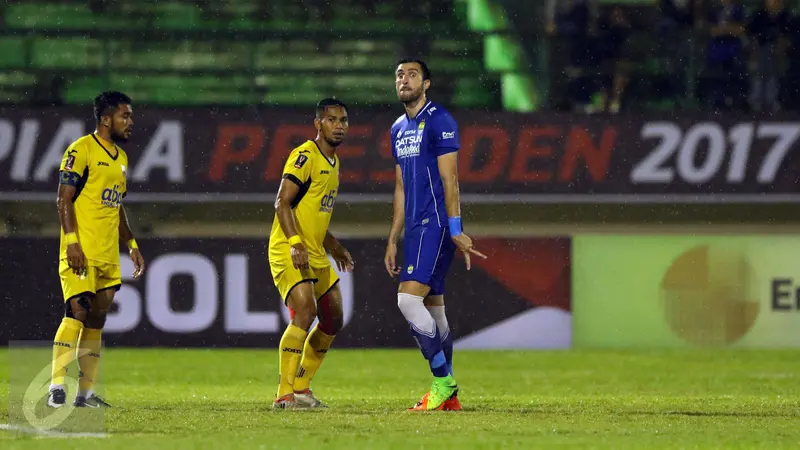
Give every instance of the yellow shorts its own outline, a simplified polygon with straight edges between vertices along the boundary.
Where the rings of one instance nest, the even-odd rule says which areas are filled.
[[[302,282],[311,280],[313,282],[315,299],[318,300],[326,294],[339,280],[338,275],[330,264],[320,267],[312,267],[308,270],[300,270],[295,268],[290,259],[281,259],[277,260],[270,260],[270,267],[275,285],[278,289],[284,304],[286,304],[289,294],[294,287]]]
[[[104,289],[113,288],[119,289],[121,285],[121,270],[119,264],[114,264],[91,261],[88,262],[86,277],[80,277],[73,272],[66,259],[62,259],[59,264],[59,271],[64,299],[66,301],[78,295],[88,293],[95,294],[96,292]]]

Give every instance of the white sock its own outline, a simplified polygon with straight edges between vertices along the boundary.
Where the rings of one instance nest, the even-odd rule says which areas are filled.
[[[56,384],[51,384],[49,390],[49,391],[53,391],[55,389],[60,389],[65,391],[66,393],[66,388],[64,385]]]
[[[442,339],[443,341],[449,332],[449,326],[445,312],[445,305],[439,306],[428,306],[427,309],[432,317],[433,317],[439,330]]]
[[[398,293],[398,306],[406,319],[418,333],[431,337],[435,336],[436,326],[436,322],[429,311],[424,305],[423,301],[423,297],[402,293]]]

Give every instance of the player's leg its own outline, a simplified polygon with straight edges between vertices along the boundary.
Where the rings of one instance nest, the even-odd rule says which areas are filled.
[[[436,322],[440,335],[443,350],[450,374],[453,374],[452,364],[453,358],[453,339],[450,330],[449,323],[445,314],[444,291],[445,281],[451,264],[455,255],[456,249],[450,237],[449,232],[445,231],[440,247],[433,271],[429,282],[430,290],[424,301],[426,307]]]
[[[311,331],[306,339],[300,364],[294,386],[295,396],[298,404],[307,407],[325,407],[314,395],[310,388],[310,383],[324,360],[331,346],[336,334],[342,329],[343,323],[342,297],[338,284],[339,278],[331,266],[314,270],[319,280],[315,285],[315,295],[318,299],[317,304],[317,315],[319,322]]]
[[[74,360],[79,338],[89,311],[91,299],[94,295],[93,276],[93,267],[88,267],[86,277],[80,277],[73,272],[64,260],[59,263],[59,271],[64,299],[64,315],[55,335],[53,346],[51,369],[51,382],[48,398],[48,406],[56,408],[63,406],[66,402],[66,384],[67,366]]]
[[[444,409],[444,404],[458,393],[458,386],[452,374],[446,357],[442,340],[442,331],[437,324],[436,320],[424,303],[427,296],[441,296],[442,280],[442,265],[449,267],[452,256],[447,254],[452,244],[445,228],[431,227],[421,231],[419,241],[412,240],[411,246],[404,246],[407,254],[406,264],[411,268],[410,261],[415,261],[413,270],[406,270],[401,279],[400,292],[397,303],[406,302],[404,315],[412,325],[412,331],[430,365],[434,380],[429,393],[412,409],[419,410]],[[407,255],[416,255],[416,259],[410,259]],[[424,323],[427,329],[420,328]]]
[[[293,311],[291,320],[282,337],[279,346],[279,366],[280,376],[276,400],[273,403],[273,407],[280,408],[295,407],[294,391],[293,387],[306,338],[308,334],[307,330],[313,322],[317,312],[313,286],[317,280],[312,274],[303,274],[289,263],[277,270],[273,263],[273,276],[279,291],[287,306]]]
[[[101,353],[102,331],[105,324],[108,311],[113,303],[115,294],[121,286],[121,273],[118,265],[104,265],[98,267],[97,293],[92,302],[80,336],[78,361],[80,369],[79,390],[74,403],[76,407],[107,407],[111,406],[94,393],[94,386],[99,374]]]
[[[439,332],[445,358],[449,373],[453,374],[452,362],[453,358],[453,341],[445,311],[444,296],[430,294],[425,298],[423,303],[435,321]]]

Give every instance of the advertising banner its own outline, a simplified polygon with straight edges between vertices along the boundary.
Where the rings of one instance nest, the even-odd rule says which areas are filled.
[[[768,347],[800,347],[800,264],[797,258],[800,242],[795,236],[580,236],[573,239],[573,334],[575,347],[677,347],[700,346]]]
[[[269,271],[266,239],[140,239],[139,245],[148,264],[144,278],[132,281],[133,265],[123,252],[122,266],[123,283],[108,318],[104,334],[106,346],[219,347],[276,347],[289,319]],[[473,269],[467,273],[462,257],[455,258],[444,289],[447,314],[457,348],[566,348],[571,342],[570,293],[570,242],[568,238],[516,239],[480,239],[480,246],[490,259],[473,261]],[[0,238],[3,250],[2,279],[5,312],[0,319],[0,345],[10,341],[51,339],[63,315],[63,300],[57,269],[58,239],[28,239]],[[342,240],[357,263],[354,272],[340,273],[345,326],[334,344],[340,347],[414,347],[408,326],[397,306],[397,283],[385,271],[383,263],[385,240]]]
[[[800,117],[772,115],[766,120],[720,116],[645,116],[605,118],[555,114],[486,113],[473,111],[452,111],[459,127],[461,147],[459,167],[461,191],[465,202],[712,203],[739,202],[782,202],[798,200]],[[134,137],[122,146],[130,157],[128,202],[266,201],[276,192],[285,158],[293,147],[315,136],[312,110],[261,110],[245,108],[159,109],[136,107]],[[63,152],[72,141],[94,130],[91,108],[60,107],[56,108],[0,108],[0,200],[51,200],[57,184],[56,172]],[[394,163],[391,155],[389,129],[401,112],[352,109],[347,141],[338,149],[341,162],[340,200],[347,202],[389,201],[393,191]]]

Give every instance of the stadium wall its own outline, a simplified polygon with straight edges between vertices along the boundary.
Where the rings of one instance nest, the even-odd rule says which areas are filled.
[[[107,321],[104,339],[109,346],[218,347],[275,347],[288,321],[288,315],[273,284],[268,264],[266,239],[182,239],[142,239],[139,246],[149,262],[146,274],[138,281],[131,280],[132,264],[126,257],[122,259],[123,284]],[[566,238],[538,238],[496,239],[481,239],[481,249],[491,256],[488,261],[474,260],[472,271],[466,272],[463,259],[456,258],[448,282],[448,317],[458,348],[565,348],[570,346],[570,240]],[[63,302],[57,271],[58,240],[51,238],[3,238],[0,243],[5,252],[4,261],[13,261],[3,269],[6,312],[1,319],[0,342],[50,339],[63,313]],[[396,284],[386,273],[382,263],[385,241],[376,239],[348,239],[343,241],[357,262],[353,273],[340,273],[345,313],[345,328],[337,338],[337,347],[414,347],[407,324],[397,309]]]

